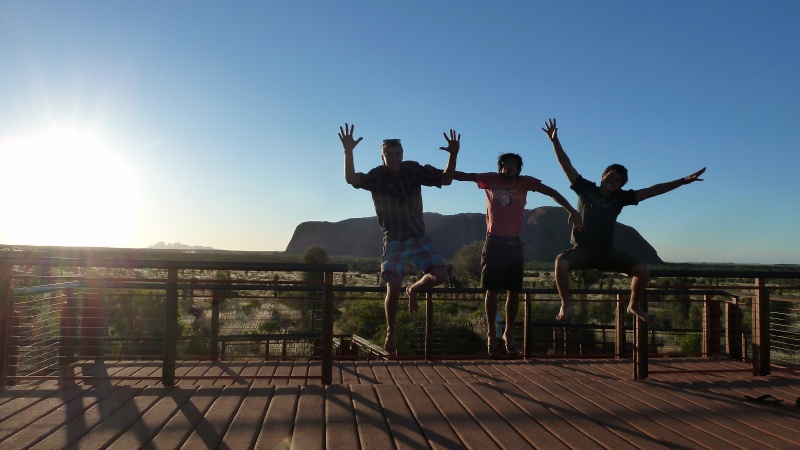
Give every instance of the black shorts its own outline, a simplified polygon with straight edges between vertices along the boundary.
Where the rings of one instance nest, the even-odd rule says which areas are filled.
[[[611,249],[591,249],[575,247],[558,255],[557,259],[566,259],[570,264],[570,270],[591,269],[596,269],[609,272],[624,273],[630,276],[633,267],[640,263],[639,260],[627,254]]]
[[[481,287],[486,290],[493,291],[509,290],[517,292],[522,291],[524,271],[524,253],[523,245],[518,236],[512,237],[504,237],[488,235],[483,248],[481,258]]]

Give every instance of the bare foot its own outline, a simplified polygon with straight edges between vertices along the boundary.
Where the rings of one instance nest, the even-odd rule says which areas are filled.
[[[563,320],[567,315],[567,304],[562,302],[562,304],[559,312],[556,317],[557,320]]]
[[[627,312],[634,315],[640,319],[650,324],[652,324],[654,321],[653,317],[638,307],[634,307],[630,306],[627,308]]]
[[[419,310],[419,306],[418,304],[416,292],[413,290],[411,285],[406,288],[406,292],[409,298],[409,313],[416,314]]]
[[[397,354],[395,334],[387,334],[384,345],[384,350],[390,355],[394,356]]]

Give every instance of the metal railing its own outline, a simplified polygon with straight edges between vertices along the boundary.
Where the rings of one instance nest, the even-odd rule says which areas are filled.
[[[334,285],[334,273],[347,272],[345,265],[317,265],[231,262],[66,258],[25,258],[9,255],[0,257],[0,386],[24,379],[58,378],[60,369],[80,359],[160,360],[160,380],[168,386],[189,375],[175,373],[180,360],[295,358],[320,361],[322,383],[330,383],[333,358],[388,357],[379,346],[351,333],[334,333],[334,316],[355,302],[371,302],[382,309],[385,287]],[[558,298],[554,289],[524,289],[515,335],[523,358],[633,358],[633,379],[648,378],[648,358],[677,355],[706,357],[722,355],[752,362],[753,375],[768,375],[772,369],[797,368],[800,339],[797,291],[800,272],[776,272],[685,270],[654,270],[651,277],[680,280],[687,277],[715,279],[715,285],[661,286],[655,281],[647,292],[647,307],[657,316],[676,307],[700,318],[696,327],[677,327],[662,323],[653,326],[634,320],[626,311],[628,289],[573,289],[574,304],[590,304],[603,311],[606,318],[564,323],[541,317],[542,305],[557,308]],[[477,289],[435,288],[421,298],[421,313],[412,318],[411,351],[403,357],[432,359],[485,357],[485,317],[464,318],[469,330],[456,333],[439,323],[435,311],[466,303],[473,311],[482,309],[483,291]],[[477,335],[478,346],[465,346],[464,333]]]
[[[309,333],[297,333],[287,330],[279,336],[284,347],[289,342],[304,342],[309,356],[321,361],[321,381],[327,385],[331,381],[333,341],[333,273],[346,271],[346,266],[335,264],[279,264],[269,263],[69,258],[33,258],[0,256],[0,385],[5,386],[19,379],[46,379],[58,376],[58,369],[69,364],[76,358],[106,358],[161,359],[161,381],[166,385],[175,385],[178,356],[217,360],[220,346],[220,311],[222,303],[243,297],[256,304],[268,296],[287,291],[275,303],[302,301],[313,304],[315,321]],[[209,305],[211,328],[205,336],[192,333],[191,325],[184,323],[195,307],[192,302],[199,297]],[[250,333],[253,339],[262,338],[265,333]],[[107,275],[114,271],[122,272],[122,276]],[[223,343],[232,338],[223,334]]]

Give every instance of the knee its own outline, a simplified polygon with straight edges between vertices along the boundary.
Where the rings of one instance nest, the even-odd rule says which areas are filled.
[[[633,267],[631,274],[632,276],[639,279],[640,281],[649,282],[650,279],[649,268],[646,264],[640,263]]]
[[[447,270],[445,266],[436,266],[431,269],[430,274],[434,279],[435,286],[446,282],[448,277]]]
[[[556,260],[555,265],[555,272],[558,274],[563,274],[569,272],[571,266],[569,260],[559,255]]]

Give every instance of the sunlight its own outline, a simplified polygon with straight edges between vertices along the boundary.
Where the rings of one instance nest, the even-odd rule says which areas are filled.
[[[0,152],[5,172],[0,178],[0,208],[2,216],[0,223],[0,243],[24,245],[103,246],[124,246],[134,227],[138,200],[136,177],[127,165],[95,136],[71,130],[59,130],[33,137],[0,138]]]

